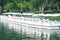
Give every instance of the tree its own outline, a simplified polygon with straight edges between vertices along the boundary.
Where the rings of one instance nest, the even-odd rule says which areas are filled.
[[[42,12],[46,10],[52,10],[56,8],[56,10],[59,10],[60,6],[60,0],[0,0],[1,12],[2,13],[4,9],[4,7],[6,7],[5,9],[11,10],[10,9],[16,10],[16,9],[20,11],[25,10],[27,13],[29,9],[29,11],[34,11],[34,10],[38,11],[42,11]],[[7,5],[8,5],[9,6],[7,6]],[[12,5],[12,6],[11,7],[11,5]],[[14,7],[13,8],[13,6],[14,6]]]
[[[8,3],[5,5],[5,9],[8,10],[12,10],[14,7],[14,3]]]
[[[2,13],[3,13],[5,2],[5,0],[0,0],[1,12]]]

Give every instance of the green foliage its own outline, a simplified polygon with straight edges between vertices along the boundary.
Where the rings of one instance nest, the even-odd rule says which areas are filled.
[[[18,8],[24,8],[25,7],[24,4],[21,3],[17,3]]]
[[[34,11],[39,11],[40,9],[40,7],[44,9],[44,11],[47,10],[54,10],[55,9],[59,11],[60,5],[60,0],[0,0],[0,5],[3,10],[5,9],[8,10],[13,10],[11,9],[15,10],[16,10],[16,9],[20,11],[20,10],[30,10],[31,12]],[[4,9],[4,7],[5,7],[5,8]],[[27,12],[28,12],[29,11],[27,11]]]
[[[9,3],[5,5],[5,9],[8,10],[9,10],[13,9],[14,5],[13,3]]]
[[[0,9],[1,11],[1,7],[0,5]]]

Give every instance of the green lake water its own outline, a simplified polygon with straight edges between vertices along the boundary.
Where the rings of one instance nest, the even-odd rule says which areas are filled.
[[[12,30],[8,30],[10,29],[6,28],[7,24],[4,24],[0,22],[0,40],[41,40],[41,39],[41,37],[37,38],[33,38],[29,37],[26,35],[22,35],[22,33],[17,33]],[[60,36],[59,38],[58,35],[54,35],[52,36],[51,36],[50,40],[60,40]],[[42,40],[46,40],[47,39],[42,39]]]
[[[29,37],[26,35],[21,35],[21,33],[19,34],[15,32],[12,30],[7,29],[6,27],[7,25],[0,22],[0,40],[40,40],[40,38],[33,38]]]

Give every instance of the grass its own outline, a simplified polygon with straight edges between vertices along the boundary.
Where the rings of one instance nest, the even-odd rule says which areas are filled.
[[[43,18],[47,19],[56,20],[60,20],[60,16],[54,16],[56,17],[48,16]]]

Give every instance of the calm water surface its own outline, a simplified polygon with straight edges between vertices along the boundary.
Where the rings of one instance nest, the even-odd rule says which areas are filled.
[[[34,39],[39,40],[41,39],[39,38],[32,38],[25,35],[21,35],[21,33],[17,33],[12,30],[14,29],[10,30],[6,27],[8,26],[6,23],[4,24],[0,22],[0,40],[36,40]]]
[[[7,23],[4,24],[0,22],[0,40],[42,40],[40,38],[42,37],[37,38],[33,38],[29,37],[25,34],[26,35],[22,35],[22,33],[17,33],[12,30],[14,29],[10,30],[6,27],[8,26]],[[51,40],[60,40],[60,36],[59,38],[58,35],[52,35],[50,39]],[[59,35],[60,35],[60,34],[59,33]],[[44,40],[45,40],[45,39],[44,38]]]

